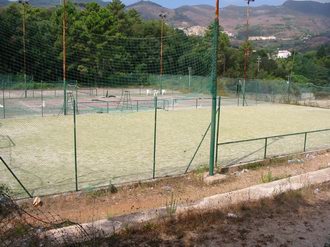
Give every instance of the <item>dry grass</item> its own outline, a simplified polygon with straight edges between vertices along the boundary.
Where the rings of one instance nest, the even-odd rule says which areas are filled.
[[[180,246],[298,246],[323,246],[328,240],[330,219],[329,215],[330,209],[329,199],[330,191],[330,184],[329,183],[315,187],[311,187],[298,191],[291,191],[279,195],[274,198],[234,205],[222,210],[202,211],[193,211],[173,217],[160,219],[138,225],[127,227],[121,232],[114,235],[107,239],[99,239],[98,244],[107,244],[110,246]]]

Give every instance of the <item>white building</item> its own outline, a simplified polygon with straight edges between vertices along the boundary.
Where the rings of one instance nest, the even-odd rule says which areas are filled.
[[[186,35],[191,36],[204,36],[206,32],[206,28],[201,26],[194,26],[190,27],[179,27],[178,29],[183,31]]]
[[[236,36],[232,33],[227,31],[221,31],[221,33],[226,33],[224,34],[228,35],[229,38],[233,38]]]
[[[278,50],[278,52],[276,56],[278,58],[283,58],[285,59],[291,56],[292,53],[290,51],[286,50]]]
[[[249,36],[249,40],[254,41],[263,41],[272,40],[276,40],[276,37],[274,36],[251,36],[250,38]]]

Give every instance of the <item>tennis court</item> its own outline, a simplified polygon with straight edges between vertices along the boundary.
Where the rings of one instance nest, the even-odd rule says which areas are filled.
[[[150,111],[142,112],[127,112],[104,114],[83,114],[77,116],[77,152],[79,189],[87,189],[112,183],[120,183],[152,178],[153,164],[154,112]],[[75,190],[73,127],[73,116],[60,116],[34,117],[1,120],[0,134],[9,136],[14,143],[14,147],[1,149],[2,155],[26,187],[36,195],[48,194]],[[221,109],[220,136],[219,142],[223,142],[321,129],[330,128],[330,110],[324,109],[289,105],[265,104],[247,107],[225,106]],[[156,177],[181,174],[184,172],[210,122],[210,108],[180,109],[173,111],[158,110],[157,125],[156,166]],[[219,160],[222,165],[258,158],[263,152],[262,148],[263,142],[253,142],[230,145],[219,149]],[[294,136],[270,141],[269,155],[277,155],[302,151],[303,136]],[[308,139],[307,150],[330,147],[330,131],[311,135]],[[209,133],[199,151],[193,163],[192,168],[208,163],[209,151]],[[24,195],[23,191],[5,168],[0,166],[1,182],[7,184],[19,195]]]

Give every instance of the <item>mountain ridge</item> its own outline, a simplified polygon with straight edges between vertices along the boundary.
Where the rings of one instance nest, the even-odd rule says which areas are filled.
[[[330,30],[330,3],[322,3],[315,1],[304,1],[288,0],[279,6],[265,5],[251,7],[250,13],[251,35],[260,36],[274,35],[281,39],[288,39],[297,38],[308,35],[320,35]],[[196,29],[200,28],[202,30],[209,26],[214,17],[214,7],[206,4],[186,5],[173,9],[167,8],[151,1],[141,1],[126,6],[126,9],[134,9],[145,19],[159,20],[159,14],[166,11],[167,15],[166,22],[178,28],[183,29],[194,27]],[[234,5],[230,5],[221,9],[220,14],[220,22],[226,31],[238,36],[242,36],[245,30],[246,16],[246,7]],[[58,5],[58,0],[29,0],[32,6],[49,7]],[[92,0],[75,0],[74,2],[82,6]],[[10,3],[8,0],[0,0],[0,6]],[[95,1],[103,6],[109,3],[99,0]]]
[[[255,7],[251,7],[250,15],[250,19],[252,35],[261,35],[259,36],[275,35],[280,38],[287,39],[295,37],[299,37],[309,35],[318,35],[330,29],[330,3],[322,3],[314,1],[299,1],[289,0],[279,6],[264,5]],[[135,8],[144,19],[159,19],[158,15],[159,11],[168,13],[167,23],[179,28],[187,28],[195,26],[200,26],[202,28],[209,26],[213,19],[214,15],[214,7],[204,4],[191,6],[187,5],[174,9],[170,9],[162,7],[162,9],[153,8],[144,9],[141,4],[146,5],[153,2],[147,1],[141,1],[127,7],[127,9]],[[234,5],[230,5],[221,9],[220,14],[220,22],[225,30],[236,35],[241,36],[245,29],[244,26],[246,22],[246,7]]]

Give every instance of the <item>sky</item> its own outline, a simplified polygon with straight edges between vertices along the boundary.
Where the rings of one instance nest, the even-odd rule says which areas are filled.
[[[202,4],[215,5],[215,0],[152,0],[152,1],[161,5],[168,8],[175,8],[179,7],[183,5],[193,5]],[[281,5],[286,0],[255,0],[255,2],[251,2],[250,5],[253,6],[257,6],[266,4],[269,5]],[[230,4],[239,5],[245,5],[247,1],[243,0],[220,0],[220,7],[224,7],[230,5]],[[123,2],[127,5],[129,5],[138,1],[139,0],[123,0]],[[316,0],[319,2],[330,2],[330,0]]]

